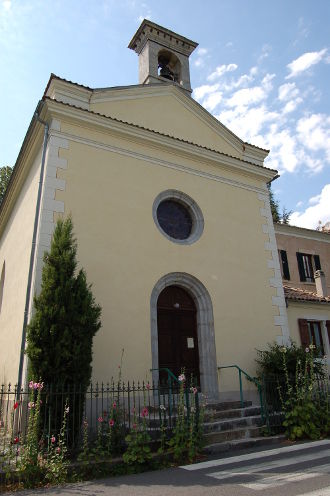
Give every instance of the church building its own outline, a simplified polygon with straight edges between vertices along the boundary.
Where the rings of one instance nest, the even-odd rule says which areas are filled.
[[[85,269],[97,303],[102,306],[102,327],[94,338],[93,357],[93,380],[107,381],[116,376],[123,348],[123,379],[157,381],[166,367],[177,376],[183,368],[195,377],[203,392],[211,398],[236,396],[238,388],[237,375],[217,368],[236,364],[252,376],[255,372],[256,349],[265,349],[269,342],[287,342],[289,338],[288,320],[267,186],[278,174],[264,165],[268,151],[241,140],[194,100],[190,80],[189,57],[198,44],[148,20],[144,20],[128,45],[138,56],[139,83],[135,85],[93,89],[52,75],[29,126],[5,197],[0,209],[0,379],[6,383],[25,382],[28,358],[24,356],[25,328],[33,312],[33,297],[40,289],[44,251],[49,250],[54,226],[59,217],[71,215],[77,240],[79,264]]]

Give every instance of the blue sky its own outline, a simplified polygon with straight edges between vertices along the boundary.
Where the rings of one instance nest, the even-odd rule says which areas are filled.
[[[319,220],[324,224],[330,217],[330,0],[203,0],[178,1],[102,0],[0,0],[0,88],[1,102],[0,125],[0,166],[14,164],[37,102],[41,98],[51,72],[73,81],[93,87],[100,87],[138,84],[138,63],[136,54],[126,47],[144,17],[148,18],[199,43],[191,58],[191,80],[194,90],[193,97],[243,140],[271,150],[265,165],[279,170],[281,177],[273,183],[273,190],[281,205],[293,211],[290,223],[316,229]]]

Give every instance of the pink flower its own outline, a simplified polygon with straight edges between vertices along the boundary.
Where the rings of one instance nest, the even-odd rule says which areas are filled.
[[[146,389],[149,390],[150,390],[151,387],[149,383],[146,384]]]
[[[149,415],[148,409],[145,407],[144,407],[141,413],[141,416],[145,418],[146,417]]]
[[[56,452],[59,454],[61,451],[60,447],[57,447]]]
[[[51,439],[51,443],[55,443],[56,440],[55,436],[52,436]]]
[[[15,402],[13,407],[15,411],[18,407],[19,405],[19,402]]]
[[[185,380],[185,376],[186,375],[183,374],[179,375],[178,380],[180,382],[184,382]]]
[[[32,389],[33,389],[34,385],[33,381],[30,381],[29,384],[29,388]]]
[[[115,420],[111,419],[109,421],[109,426],[112,427],[113,427],[115,422],[113,421]]]
[[[190,390],[194,395],[197,394],[198,391],[196,387],[191,387]]]
[[[135,430],[137,428],[137,424],[135,423],[133,423],[132,428]]]
[[[116,402],[113,402],[113,408],[115,409],[117,406]]]
[[[101,423],[104,421],[103,417],[99,416],[101,417],[98,417],[98,422]]]
[[[28,404],[28,408],[31,409],[35,407],[35,403],[33,402],[29,402]]]
[[[14,444],[17,444],[19,442],[19,438],[17,437],[15,437],[13,441]]]

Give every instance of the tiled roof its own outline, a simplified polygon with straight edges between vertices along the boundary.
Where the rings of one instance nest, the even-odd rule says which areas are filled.
[[[329,296],[325,297],[320,296],[315,293],[305,290],[305,289],[289,287],[290,286],[283,285],[285,297],[286,298],[290,300],[302,301],[306,301],[322,303],[330,303],[330,298]]]

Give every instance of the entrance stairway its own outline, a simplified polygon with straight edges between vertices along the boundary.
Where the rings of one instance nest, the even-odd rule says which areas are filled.
[[[259,406],[253,406],[251,401],[243,401],[243,407],[240,401],[228,401],[226,402],[209,403],[206,407],[204,421],[204,435],[205,441],[204,452],[207,454],[218,454],[223,453],[237,449],[248,449],[257,446],[275,444],[281,442],[286,438],[282,435],[272,436],[266,436],[261,416],[261,410]]]

